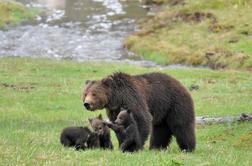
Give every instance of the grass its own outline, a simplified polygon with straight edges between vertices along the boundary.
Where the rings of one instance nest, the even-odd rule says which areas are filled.
[[[40,12],[39,11],[38,9],[29,9],[22,4],[12,0],[0,0],[0,28],[4,28],[7,25],[16,25],[23,21],[31,19],[36,15]]]
[[[148,18],[141,23],[140,24],[140,31],[133,34],[125,40],[125,47],[138,54],[142,55],[144,59],[152,60],[160,64],[175,64],[204,65],[213,68],[241,69],[250,70],[252,69],[252,43],[252,15],[248,13],[252,10],[252,1],[248,0],[186,0],[178,5],[168,5],[172,2],[184,0],[160,0],[166,2],[162,10],[157,13],[153,16]]]
[[[202,126],[197,126],[197,138],[198,142],[196,151],[193,153],[183,153],[179,151],[174,140],[170,149],[166,151],[149,151],[147,142],[144,151],[134,154],[124,154],[119,151],[117,141],[113,133],[112,137],[115,148],[113,151],[94,150],[90,150],[79,152],[61,146],[59,142],[59,136],[62,129],[68,126],[78,126],[88,125],[87,119],[95,116],[101,113],[105,116],[105,111],[89,112],[84,109],[81,99],[81,93],[86,79],[99,79],[115,71],[122,71],[133,74],[136,74],[155,71],[160,71],[172,75],[188,87],[192,85],[199,85],[199,90],[191,91],[195,102],[196,112],[197,115],[210,115],[214,116],[227,115],[235,115],[245,112],[252,112],[252,77],[250,72],[229,70],[223,71],[215,71],[207,69],[193,69],[189,68],[181,69],[167,69],[163,70],[156,68],[146,68],[123,64],[101,62],[86,62],[82,63],[70,61],[54,61],[47,59],[13,58],[0,58],[0,157],[1,165],[113,165],[173,165],[244,165],[248,166],[252,164],[252,127],[251,123],[242,123]]]

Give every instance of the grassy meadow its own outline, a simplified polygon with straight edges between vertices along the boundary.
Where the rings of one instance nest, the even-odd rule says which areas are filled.
[[[252,72],[230,70],[220,71],[190,68],[174,69],[145,68],[121,63],[97,62],[87,62],[59,61],[47,59],[13,58],[0,58],[0,165],[77,165],[113,165],[118,166],[131,165],[156,165],[161,166],[172,165],[197,165],[201,166],[224,165],[244,165],[248,166],[252,164],[252,122],[228,124],[201,126],[197,126],[197,148],[195,152],[191,153],[184,153],[180,152],[174,139],[170,149],[163,151],[148,151],[148,141],[143,151],[133,154],[121,153],[118,149],[118,143],[113,133],[112,137],[115,150],[111,151],[98,150],[76,151],[70,148],[63,148],[59,142],[59,135],[63,128],[69,126],[79,126],[88,125],[88,118],[93,117],[101,113],[106,117],[104,110],[93,112],[89,112],[84,109],[81,98],[84,83],[86,79],[99,79],[116,71],[121,71],[134,74],[157,71],[169,74],[180,80],[183,84],[189,88],[193,85],[198,85],[200,89],[191,91],[194,100],[197,115],[210,115],[214,116],[229,115],[238,115],[243,112],[252,113]]]
[[[208,66],[215,69],[225,68],[232,69],[239,69],[252,70],[252,14],[250,14],[252,10],[252,0],[149,0],[155,3],[164,3],[159,12],[152,14],[145,20],[140,23],[140,30],[127,38],[124,43],[125,47],[139,55],[141,55],[146,59],[154,61],[160,64],[178,64],[199,65]]]

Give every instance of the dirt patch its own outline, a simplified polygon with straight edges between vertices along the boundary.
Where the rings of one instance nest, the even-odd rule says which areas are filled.
[[[228,39],[228,43],[235,43],[239,42],[240,38],[236,36],[232,37],[229,41]]]
[[[239,148],[252,148],[252,130],[249,131],[243,134],[234,142],[233,146]]]
[[[244,30],[239,33],[246,36],[251,36],[252,35],[252,31],[246,30]]]
[[[207,12],[209,13],[200,12],[196,11],[198,12],[186,13],[182,12],[166,14],[165,12],[152,18],[151,21],[145,20],[149,26],[146,26],[146,22],[142,22],[142,27],[140,27],[141,30],[134,33],[134,35],[142,37],[143,36],[149,35],[150,33],[154,33],[155,31],[159,29],[168,27],[172,25],[172,22],[181,21],[183,21],[189,23],[199,23],[207,19],[211,21],[211,25],[215,25],[217,21],[216,16],[215,18],[214,14]]]
[[[0,83],[0,87],[13,89],[14,90],[20,91],[24,91],[28,92],[34,89],[35,89],[35,85],[37,84],[33,83],[28,83],[12,84],[4,83]]]
[[[250,25],[251,24],[245,23],[243,26],[243,28],[240,32],[240,34],[247,36],[252,36],[252,31]]]
[[[210,25],[208,29],[209,29],[210,32],[218,33],[221,32],[227,32],[233,29],[235,27],[231,25],[222,25],[217,23],[213,23],[215,24]]]
[[[208,139],[208,142],[213,143],[215,143],[225,141],[229,138],[233,136],[234,136],[233,130],[231,127],[230,129],[226,129],[222,131],[224,132],[221,134],[216,135],[212,136]]]
[[[175,15],[175,19],[176,18],[180,20],[182,20],[186,22],[194,22],[198,23],[203,21],[207,19],[211,20],[212,24],[213,23],[217,22],[217,20],[215,16],[214,15],[214,14],[207,12],[209,13],[202,12],[196,11],[198,12],[186,13],[179,13]]]
[[[219,24],[217,18],[213,13],[207,12],[203,12],[195,11],[197,12],[187,13],[179,13],[175,15],[175,17],[177,20],[181,20],[185,22],[190,22],[199,23],[206,20],[210,20],[210,24],[208,28],[209,31],[215,33],[223,32],[227,32],[233,29],[234,27],[233,25],[229,25]],[[245,31],[244,33],[246,33]]]
[[[195,84],[192,84],[189,88],[190,91],[195,91],[199,90],[200,86],[199,88],[199,85]]]
[[[226,141],[226,136],[222,135],[218,135],[218,136],[211,137],[208,142],[210,143],[214,143],[212,144],[219,142]]]
[[[235,22],[232,17],[230,19],[230,14],[221,14],[218,10],[225,9],[228,2],[224,2],[219,7],[219,3],[215,2],[208,4],[197,2],[189,2],[185,1],[187,5],[174,7],[165,5],[166,6],[143,21],[140,22],[139,30],[124,41],[124,47],[135,53],[142,55],[144,59],[152,60],[159,64],[165,65],[170,64],[185,64],[195,66],[204,66],[209,67],[212,69],[239,69],[252,70],[251,59],[250,54],[251,50],[249,46],[250,42],[251,26],[247,21],[240,21],[246,18],[241,11],[241,19]],[[193,86],[189,88],[193,91],[198,88]],[[234,16],[237,16],[238,11],[233,13]]]
[[[194,12],[192,13],[173,13],[166,16],[157,16],[152,19],[150,25],[147,29],[144,25],[145,28],[142,27],[140,31],[135,32],[134,35],[141,37],[144,36],[149,35],[149,34],[154,32],[159,29],[167,27],[172,24],[171,23],[175,21],[180,21],[197,23],[201,22],[207,19],[211,19],[212,22],[216,22],[216,18],[215,17],[212,13]],[[164,17],[166,18],[161,18]],[[144,23],[142,24],[145,25]]]
[[[217,83],[217,80],[208,78],[204,78],[202,79],[204,83],[209,84],[213,84]]]
[[[208,51],[205,53],[206,63],[210,68],[215,69],[223,69],[229,67],[229,62],[225,60],[226,58],[231,59],[237,63],[238,67],[241,66],[243,66],[245,62],[249,57],[249,56],[241,52],[236,52],[225,50],[226,49],[215,48],[214,50]]]

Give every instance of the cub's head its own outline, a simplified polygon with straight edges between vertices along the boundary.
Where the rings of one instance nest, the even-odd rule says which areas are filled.
[[[105,124],[104,126],[102,115],[100,114],[99,116],[92,119],[89,119],[89,121],[94,132],[98,134],[99,135],[103,135],[108,134],[106,133],[110,131],[109,130],[107,126]]]
[[[112,77],[108,77],[102,80],[96,80],[92,81],[88,80],[86,82],[86,87],[83,93],[83,101],[84,107],[88,110],[93,111],[98,109],[102,109],[105,107],[109,100],[110,92],[110,82],[112,81]]]
[[[115,119],[115,124],[126,126],[131,122],[130,115],[130,111],[129,110],[121,109],[120,113],[118,115],[116,121]]]

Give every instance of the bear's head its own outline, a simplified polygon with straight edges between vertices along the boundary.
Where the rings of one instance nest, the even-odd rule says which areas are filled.
[[[100,115],[92,119],[89,119],[89,121],[94,132],[99,135],[106,135],[109,131],[108,127],[103,123],[103,119],[101,113]]]
[[[108,76],[100,80],[86,81],[86,85],[85,89],[83,93],[83,103],[85,108],[90,111],[94,111],[100,109],[107,108],[110,110],[116,110],[123,106],[127,105],[125,100],[129,100],[128,104],[129,103],[133,100],[132,95],[134,98],[136,91],[135,93],[134,85],[132,85],[131,76],[128,75],[124,73],[118,72]]]
[[[110,92],[110,83],[112,80],[112,78],[108,77],[102,80],[92,80],[94,81],[87,80],[86,83],[86,87],[83,93],[83,101],[84,107],[88,110],[93,111],[98,109],[102,109],[105,107],[109,100]]]
[[[130,111],[129,110],[121,109],[120,113],[117,115],[117,119],[115,120],[115,124],[120,125],[126,126],[131,122]]]

